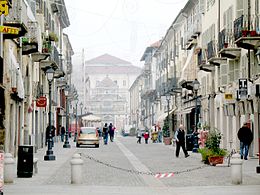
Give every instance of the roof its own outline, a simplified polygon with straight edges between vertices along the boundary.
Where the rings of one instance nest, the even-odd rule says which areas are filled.
[[[86,70],[89,75],[94,74],[140,74],[142,69],[135,66],[89,66],[85,69],[88,69]]]
[[[99,83],[98,84],[96,87],[97,88],[107,87],[114,88],[118,88],[118,85],[107,76],[108,77],[106,77]]]
[[[152,44],[148,47],[146,49],[142,57],[141,56],[141,61],[144,61],[145,59],[149,54],[152,55],[152,51],[158,48],[159,48],[159,47],[161,43],[161,41],[158,41]]]
[[[90,64],[95,64],[112,65],[131,65],[131,63],[129,62],[116,57],[108,54],[104,54],[100,56],[99,56],[88,61],[86,61],[87,67]]]

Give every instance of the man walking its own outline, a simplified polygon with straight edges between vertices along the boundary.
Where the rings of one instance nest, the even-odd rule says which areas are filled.
[[[102,131],[103,135],[104,143],[106,146],[108,142],[108,127],[106,122],[103,128],[103,133]]]
[[[180,147],[182,147],[182,149],[185,155],[185,157],[186,159],[189,155],[185,147],[185,133],[183,125],[180,125],[178,130],[175,132],[176,148],[176,156],[178,159],[179,155]]]
[[[244,123],[242,127],[239,130],[237,134],[238,138],[240,141],[240,151],[241,159],[243,159],[248,160],[247,155],[248,157],[248,153],[249,147],[253,139],[253,135],[251,130],[248,126],[248,123]]]

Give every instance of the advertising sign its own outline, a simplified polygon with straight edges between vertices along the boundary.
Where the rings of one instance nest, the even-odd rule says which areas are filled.
[[[39,107],[46,107],[47,103],[47,98],[44,96],[42,96],[38,98],[36,102],[36,106]]]

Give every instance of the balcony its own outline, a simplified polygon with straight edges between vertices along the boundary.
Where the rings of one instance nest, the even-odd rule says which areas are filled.
[[[241,48],[234,47],[230,47],[232,43],[231,44],[232,37],[227,34],[226,29],[223,29],[219,34],[219,43],[218,45],[219,49],[219,53],[222,58],[220,62],[221,65],[222,61],[224,63],[226,63],[226,58],[234,59],[238,59],[240,57],[241,49]],[[218,63],[217,61],[216,63]]]
[[[29,54],[38,52],[38,42],[35,40],[37,39],[24,37],[22,39],[22,55],[29,55]]]
[[[257,33],[256,29],[254,29],[248,30],[248,27],[243,25],[244,21],[244,16],[242,15],[234,21],[234,32],[235,42],[237,46],[246,49],[255,49],[259,47],[260,45],[260,34]]]

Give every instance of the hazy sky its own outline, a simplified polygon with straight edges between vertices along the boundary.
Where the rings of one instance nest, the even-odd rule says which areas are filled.
[[[88,60],[106,53],[128,61],[137,66],[141,66],[143,64],[140,60],[147,46],[148,46],[157,41],[164,36],[167,30],[179,12],[187,2],[187,0],[65,0],[66,7],[68,12],[71,24],[65,31],[69,36],[73,49],[75,53],[74,57],[79,57],[83,47],[85,51],[85,59]]]

